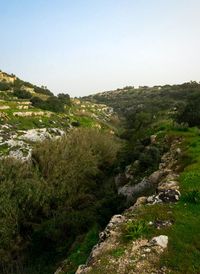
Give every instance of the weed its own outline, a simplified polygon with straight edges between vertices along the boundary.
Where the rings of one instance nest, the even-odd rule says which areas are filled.
[[[145,221],[141,220],[139,221],[130,221],[126,224],[125,228],[125,232],[124,237],[126,240],[135,240],[147,234],[148,230],[148,227]]]

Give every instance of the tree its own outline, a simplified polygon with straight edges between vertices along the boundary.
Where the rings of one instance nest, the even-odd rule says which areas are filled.
[[[61,93],[57,95],[58,99],[65,104],[70,106],[71,104],[70,98],[69,94],[67,94]]]
[[[185,107],[179,110],[178,113],[175,118],[178,123],[186,123],[191,127],[196,126],[200,126],[200,105],[199,103],[200,99],[200,95],[196,95],[191,98],[190,98],[188,103],[185,106]]]

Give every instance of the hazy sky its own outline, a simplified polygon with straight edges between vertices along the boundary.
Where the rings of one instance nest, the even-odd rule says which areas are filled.
[[[0,21],[1,25],[0,52],[0,69],[7,72],[12,73],[23,79],[39,85],[46,85],[55,93],[66,92],[73,96],[80,96],[100,91],[113,89],[129,85],[152,85],[170,83],[179,83],[192,80],[200,81],[200,0],[8,0],[0,0]]]

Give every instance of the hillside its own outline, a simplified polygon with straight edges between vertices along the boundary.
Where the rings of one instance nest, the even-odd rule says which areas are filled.
[[[166,273],[200,273],[199,259],[200,255],[199,216],[200,194],[199,177],[200,161],[199,157],[200,115],[199,101],[200,97],[200,84],[193,82],[172,86],[168,85],[156,87],[125,88],[77,99],[62,93],[55,96],[45,87],[39,87],[23,81],[15,76],[0,72],[0,201],[2,206],[0,210],[0,274],[78,274],[89,273],[93,274]]]
[[[38,87],[6,73],[0,71],[0,200],[1,204],[0,215],[0,273],[13,273],[17,274],[28,273],[46,274],[54,272],[62,260],[66,258],[66,254],[70,254],[76,245],[82,243],[88,233],[94,233],[92,244],[96,241],[98,232],[121,205],[113,182],[113,173],[118,151],[122,143],[114,135],[120,131],[120,120],[112,108],[104,104],[96,104],[82,99],[70,98],[68,94],[61,93],[56,96],[45,87]],[[70,268],[77,268],[77,263]],[[101,182],[101,189],[98,188]]]
[[[122,169],[116,180],[118,187],[118,192],[126,196],[131,206],[121,214],[114,215],[106,227],[99,235],[99,241],[94,247],[85,265],[78,266],[77,274],[118,273],[122,274],[131,273],[193,273],[198,274],[200,270],[199,257],[200,259],[199,246],[200,240],[198,230],[200,220],[198,212],[200,203],[199,167],[199,143],[200,109],[199,105],[200,93],[200,85],[194,81],[180,85],[152,87],[154,88],[143,87],[136,89],[128,87],[114,91],[101,93],[87,97],[85,99],[95,102],[107,104],[124,117],[125,132],[121,137],[128,140],[128,146],[125,151],[125,156],[121,165]],[[151,157],[147,154],[152,145],[158,149],[164,146],[166,150],[162,155],[157,166],[153,167],[153,174],[150,166],[157,161],[155,152]],[[146,151],[140,148],[146,145]],[[65,273],[61,270],[55,273]],[[149,193],[149,189],[154,191]]]
[[[16,158],[25,159],[29,158],[32,146],[32,143],[55,137],[61,136],[74,127],[79,127],[100,128],[111,131],[115,130],[118,122],[118,118],[113,112],[112,108],[102,104],[96,104],[71,98],[67,95],[55,97],[46,87],[38,87],[27,82],[21,80],[15,76],[0,72],[0,157],[8,155]],[[45,106],[44,102],[48,102]]]

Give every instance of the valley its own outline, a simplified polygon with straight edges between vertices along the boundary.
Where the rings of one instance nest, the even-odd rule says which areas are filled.
[[[38,87],[14,76],[0,72],[0,198],[1,204],[0,217],[0,273],[5,274],[50,274],[117,273],[121,274],[136,273],[199,273],[200,269],[199,259],[200,237],[198,231],[200,219],[199,214],[200,196],[199,173],[200,163],[199,154],[200,144],[199,140],[200,112],[199,104],[200,94],[200,84],[196,82],[183,83],[182,85],[171,85],[135,88],[130,86],[81,98],[70,98],[68,94],[61,93],[55,96],[45,87]]]

